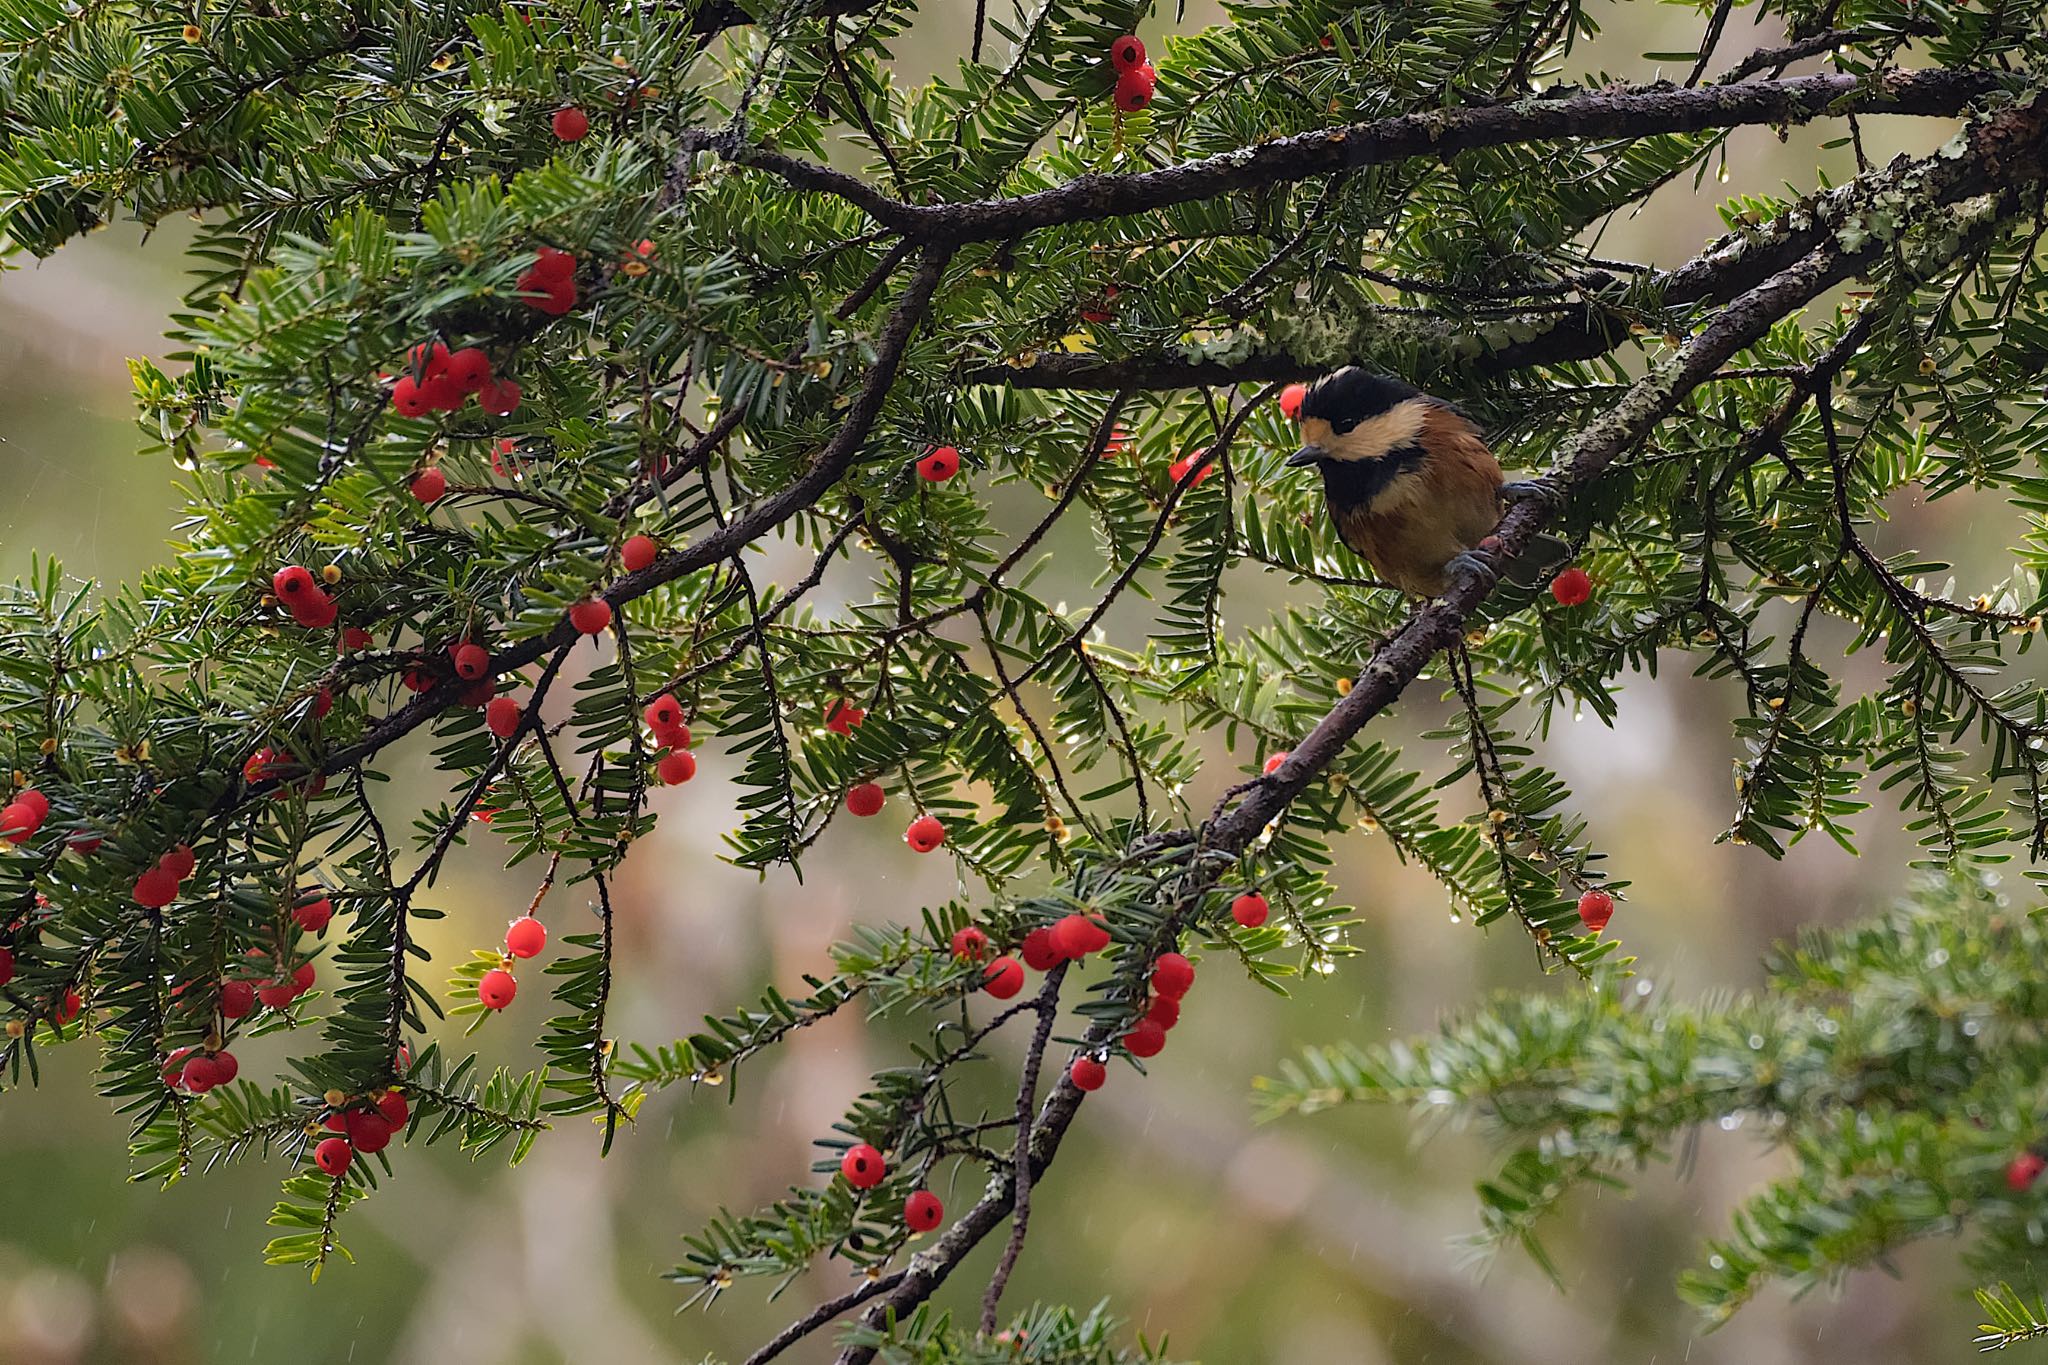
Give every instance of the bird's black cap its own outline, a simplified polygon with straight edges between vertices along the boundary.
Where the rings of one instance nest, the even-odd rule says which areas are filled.
[[[1301,418],[1316,418],[1332,422],[1345,419],[1362,420],[1384,412],[1405,401],[1423,396],[1421,391],[1400,380],[1374,374],[1354,365],[1330,373],[1316,382],[1304,397],[1300,412]]]

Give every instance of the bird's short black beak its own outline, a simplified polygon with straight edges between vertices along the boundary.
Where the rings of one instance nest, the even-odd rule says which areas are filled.
[[[1302,447],[1287,458],[1284,464],[1288,467],[1299,468],[1317,464],[1325,458],[1325,452],[1323,447],[1311,444]]]

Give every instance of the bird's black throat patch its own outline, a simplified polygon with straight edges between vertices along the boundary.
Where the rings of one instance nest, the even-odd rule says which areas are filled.
[[[1348,461],[1327,459],[1319,462],[1324,480],[1326,497],[1334,513],[1358,509],[1368,510],[1394,482],[1421,469],[1427,457],[1420,443],[1411,442],[1375,458]]]

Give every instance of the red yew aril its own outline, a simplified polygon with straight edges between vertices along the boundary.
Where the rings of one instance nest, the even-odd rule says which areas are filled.
[[[2023,1151],[2011,1159],[2005,1171],[2005,1180],[2009,1189],[2015,1193],[2022,1193],[2029,1189],[2044,1170],[2048,1170],[2048,1161],[2033,1151]]]
[[[392,385],[391,400],[393,408],[403,416],[414,419],[423,416],[431,409],[422,385],[416,383],[411,375],[403,375]]]
[[[316,971],[312,962],[305,962],[296,967],[291,975],[291,983],[295,994],[302,994],[311,988],[316,978]]]
[[[13,803],[27,807],[32,811],[38,824],[47,819],[51,808],[48,799],[38,790],[32,787],[25,787],[16,794]]]
[[[419,472],[411,479],[409,487],[413,497],[423,504],[431,505],[445,495],[447,487],[446,475],[437,467],[430,467]]]
[[[551,118],[551,128],[555,137],[564,142],[577,142],[584,138],[590,130],[590,119],[580,108],[568,107],[556,111]]]
[[[859,817],[873,816],[883,808],[886,798],[884,790],[878,783],[869,782],[856,785],[847,792],[845,800],[846,809],[852,814]]]
[[[334,1137],[323,1140],[316,1146],[313,1159],[319,1169],[330,1176],[339,1177],[347,1170],[353,1155],[353,1150],[346,1138]]]
[[[342,652],[351,652],[369,648],[374,640],[368,631],[359,627],[347,627],[341,633],[338,646]]]
[[[217,1067],[213,1056],[199,1051],[188,1057],[180,1074],[180,1082],[183,1088],[194,1094],[203,1094],[220,1082]]]
[[[1079,960],[1107,946],[1111,941],[1111,934],[1096,917],[1077,913],[1065,916],[1052,927],[1052,942],[1061,954],[1070,959]]]
[[[1596,888],[1584,892],[1578,902],[1578,913],[1588,929],[1597,934],[1604,930],[1611,918],[1614,906],[1614,899],[1610,893]]]
[[[321,589],[315,588],[290,601],[289,607],[297,624],[310,629],[323,629],[334,624],[339,611],[332,598]]]
[[[1039,927],[1029,931],[1022,940],[1021,953],[1024,961],[1032,970],[1044,972],[1066,959],[1057,945],[1051,927]]]
[[[638,572],[652,565],[660,552],[656,540],[644,535],[636,535],[627,539],[621,549],[621,564],[629,572]]]
[[[167,1087],[175,1089],[182,1085],[182,1077],[185,1061],[199,1050],[194,1046],[182,1046],[169,1053],[160,1072],[161,1078]]]
[[[25,843],[33,836],[41,822],[33,808],[17,801],[0,808],[0,837],[16,845]]]
[[[1106,1081],[1107,1071],[1103,1063],[1094,1057],[1081,1056],[1075,1058],[1069,1069],[1069,1076],[1076,1088],[1085,1092],[1092,1092],[1101,1088]]]
[[[290,1005],[299,993],[289,979],[270,982],[256,990],[256,995],[261,1004],[268,1008],[282,1009]]]
[[[1246,893],[1235,898],[1231,906],[1231,913],[1237,924],[1245,928],[1257,928],[1266,923],[1270,912],[1269,904],[1264,896],[1257,893]]]
[[[697,772],[697,763],[693,755],[686,750],[672,750],[659,760],[656,771],[664,785],[678,785],[690,781]]]
[[[949,480],[959,472],[961,462],[958,450],[951,446],[941,446],[933,449],[917,463],[917,471],[921,478],[929,482],[939,483]]]
[[[291,565],[280,569],[273,575],[272,590],[281,602],[288,603],[301,594],[317,587],[315,579],[310,571],[301,566]]]
[[[934,851],[944,843],[946,835],[944,824],[935,816],[925,815],[915,818],[906,831],[905,840],[913,850],[922,853]]]
[[[988,935],[978,927],[970,925],[955,931],[950,940],[949,948],[954,960],[980,962],[986,957],[989,947]]]
[[[1307,394],[1308,385],[1300,383],[1292,383],[1283,388],[1278,398],[1278,404],[1284,416],[1290,420],[1299,421],[1301,407]]]
[[[665,693],[651,700],[644,708],[642,716],[649,729],[659,736],[682,724],[683,712],[680,703],[671,695]]]
[[[393,1126],[380,1113],[373,1110],[350,1110],[345,1116],[346,1132],[352,1147],[366,1154],[373,1154],[384,1149],[389,1143]]]
[[[322,719],[332,711],[335,699],[332,689],[326,686],[321,686],[316,691],[311,702],[310,711],[314,719]]]
[[[74,989],[66,991],[62,1001],[57,1010],[57,1022],[61,1025],[67,1025],[78,1016],[82,1008],[82,996]]]
[[[1193,984],[1195,973],[1193,965],[1186,957],[1177,952],[1163,953],[1155,962],[1151,977],[1152,987],[1159,995],[1176,1001],[1183,999]]]
[[[230,1084],[239,1074],[239,1062],[231,1051],[222,1050],[214,1055],[216,1086]]]
[[[1179,1001],[1162,996],[1154,996],[1142,1019],[1158,1024],[1162,1029],[1171,1030],[1179,1020],[1181,1006]]]
[[[493,969],[484,975],[479,984],[478,995],[481,1002],[490,1010],[502,1010],[511,1004],[516,995],[517,983],[511,973],[502,969]]]
[[[400,1129],[407,1123],[410,1113],[409,1104],[402,1094],[395,1090],[385,1090],[375,1101],[377,1111],[393,1131]]]
[[[1115,108],[1124,113],[1135,113],[1148,107],[1155,97],[1157,81],[1156,72],[1148,63],[1124,71],[1117,80],[1112,97]]]
[[[1166,1029],[1154,1020],[1146,1019],[1140,1021],[1123,1039],[1124,1046],[1132,1055],[1141,1058],[1149,1058],[1157,1055],[1164,1047],[1166,1040]]]
[[[534,957],[542,951],[548,937],[543,923],[529,914],[515,920],[509,925],[505,937],[505,949],[511,956],[524,959]]]
[[[1570,567],[1559,573],[1552,581],[1550,590],[1555,600],[1562,606],[1571,607],[1581,606],[1592,597],[1592,581],[1585,571],[1577,567]]]
[[[590,598],[578,603],[570,609],[568,614],[571,625],[578,632],[585,635],[597,635],[609,627],[613,617],[613,610],[609,603],[600,598]]]
[[[1145,65],[1147,52],[1142,40],[1135,35],[1126,35],[1116,38],[1111,44],[1110,55],[1113,66],[1120,72],[1137,69]]]
[[[483,679],[488,672],[491,658],[490,651],[474,643],[465,643],[455,648],[452,653],[454,668],[459,677],[469,680]]]
[[[510,738],[519,725],[523,710],[513,698],[506,696],[492,698],[485,708],[485,723],[490,732],[501,739]]]
[[[1287,760],[1290,756],[1290,751],[1282,750],[1268,757],[1264,762],[1262,771],[1266,775],[1270,775],[1276,772]]]
[[[869,1189],[880,1183],[886,1174],[886,1164],[880,1152],[870,1144],[862,1143],[849,1148],[843,1156],[840,1169],[849,1184],[858,1189]]]
[[[573,279],[576,267],[576,260],[573,253],[552,247],[544,246],[537,249],[535,262],[530,272],[541,281],[556,283]]]
[[[447,345],[439,340],[428,343],[418,343],[408,350],[408,372],[421,380],[435,377],[446,372],[450,366],[451,354]]]
[[[904,1208],[904,1220],[907,1227],[915,1233],[929,1232],[938,1227],[943,1218],[943,1205],[937,1196],[926,1190],[919,1190],[912,1193],[906,1200]]]
[[[249,982],[242,980],[231,980],[222,983],[219,992],[219,1011],[223,1018],[230,1020],[240,1019],[251,1013],[255,1007],[255,989]]]
[[[1018,994],[1025,982],[1025,974],[1022,964],[1012,957],[1001,956],[988,963],[983,972],[983,989],[996,999],[1007,1000]]]
[[[477,392],[478,406],[486,413],[501,417],[508,416],[517,411],[521,403],[523,391],[513,380],[492,378],[485,381]]]
[[[824,723],[826,730],[847,737],[864,722],[866,711],[841,698],[826,707]]]
[[[462,407],[466,394],[458,382],[444,370],[421,383],[418,390],[420,397],[431,411],[453,411]]]
[[[136,904],[148,909],[162,909],[177,898],[180,879],[159,865],[143,873],[135,880],[131,895]]]
[[[475,394],[492,376],[492,366],[486,353],[478,347],[466,347],[450,354],[445,374],[465,394]]]
[[[335,912],[330,899],[323,895],[296,907],[293,911],[293,919],[302,931],[318,934],[323,933]]]

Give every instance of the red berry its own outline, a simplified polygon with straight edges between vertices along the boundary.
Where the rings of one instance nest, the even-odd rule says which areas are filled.
[[[1290,420],[1299,421],[1301,408],[1309,387],[1302,383],[1292,383],[1283,388],[1278,397],[1278,404],[1284,416]]]
[[[445,342],[435,341],[431,343],[418,343],[408,350],[408,371],[421,379],[431,378],[446,372],[452,356]]]
[[[956,960],[981,962],[987,955],[989,946],[988,935],[978,927],[969,925],[958,930],[950,937],[950,953]]]
[[[401,676],[402,685],[408,689],[417,693],[423,693],[432,689],[436,681],[434,674],[425,668],[413,667],[405,670]]]
[[[293,918],[300,929],[306,932],[318,934],[324,932],[334,914],[334,908],[329,898],[323,895],[294,909]]]
[[[1149,65],[1141,65],[1124,71],[1117,80],[1112,98],[1115,107],[1123,113],[1133,113],[1143,110],[1151,104],[1156,92],[1156,74]]]
[[[198,1050],[192,1046],[184,1046],[176,1049],[169,1053],[161,1070],[160,1074],[166,1086],[175,1089],[182,1085],[182,1076],[185,1060]]]
[[[0,986],[5,986],[13,977],[15,966],[13,954],[6,948],[0,946]]]
[[[573,276],[552,280],[544,278],[533,270],[521,275],[515,283],[517,292],[527,305],[550,316],[562,316],[573,309],[577,300],[577,286]],[[492,410],[480,393],[480,399],[487,411]]]
[[[474,643],[464,643],[452,649],[451,653],[455,674],[466,680],[475,680],[483,678],[489,670],[491,655],[487,649]]]
[[[1604,930],[1611,918],[1614,906],[1614,900],[1611,894],[1603,890],[1594,889],[1584,892],[1578,901],[1578,911],[1582,920],[1590,930],[1596,934]]]
[[[1592,581],[1585,571],[1576,567],[1570,567],[1558,574],[1551,583],[1551,593],[1559,604],[1568,607],[1576,607],[1589,601],[1592,595]]]
[[[407,1100],[397,1090],[385,1090],[375,1101],[377,1111],[391,1130],[395,1131],[403,1127],[409,1119],[410,1112]]]
[[[933,449],[917,463],[917,473],[928,482],[941,483],[953,478],[960,470],[960,458],[958,450],[951,446],[940,446]]]
[[[214,1054],[215,1074],[215,1082],[216,1086],[230,1084],[239,1075],[239,1062],[231,1052],[224,1050]]]
[[[1025,973],[1022,965],[1013,957],[1001,956],[988,963],[983,972],[983,989],[996,999],[1007,1000],[1018,994],[1025,982]]]
[[[869,782],[856,785],[846,793],[845,802],[846,809],[855,816],[866,817],[875,815],[882,809],[885,802],[885,790],[877,783]]]
[[[1135,35],[1123,35],[1113,41],[1110,48],[1111,62],[1120,72],[1137,69],[1145,64],[1147,52],[1144,43]]]
[[[158,865],[180,881],[190,876],[196,867],[196,855],[188,845],[179,844],[168,851],[159,859]]]
[[[247,1016],[255,1007],[255,990],[249,982],[241,980],[231,980],[222,983],[219,992],[219,1011],[223,1018],[233,1020]]]
[[[1269,904],[1261,894],[1248,893],[1236,897],[1231,906],[1232,916],[1241,927],[1250,928],[1260,927],[1267,921],[1269,914]]]
[[[880,1183],[886,1173],[886,1164],[880,1152],[871,1145],[863,1143],[849,1148],[843,1156],[840,1169],[849,1184],[858,1189],[869,1189]]]
[[[502,739],[510,738],[517,728],[522,717],[522,707],[510,696],[499,696],[492,699],[485,707],[485,724],[491,733]]]
[[[1079,960],[1107,946],[1111,941],[1111,935],[1097,917],[1076,913],[1064,917],[1052,927],[1052,942],[1062,955],[1070,959]]]
[[[89,856],[97,851],[102,843],[102,839],[96,835],[81,833],[72,835],[68,842],[70,848],[82,856]]]
[[[1268,757],[1265,761],[1263,767],[1264,774],[1270,775],[1276,772],[1287,760],[1290,756],[1290,751],[1282,750]]]
[[[77,1017],[82,1008],[82,998],[77,990],[67,990],[57,1012],[57,1019],[60,1025],[69,1023]]]
[[[1087,1093],[1100,1089],[1106,1081],[1107,1071],[1101,1060],[1088,1056],[1075,1057],[1069,1069],[1069,1077],[1077,1088]]]
[[[0,836],[17,845],[25,843],[36,831],[40,823],[33,808],[17,801],[0,808]]]
[[[402,415],[411,418],[423,416],[431,409],[423,387],[409,374],[400,376],[393,386],[391,400],[393,408]]]
[[[430,505],[444,496],[447,486],[446,476],[440,469],[429,467],[414,476],[410,484],[410,492],[421,503]]]
[[[520,407],[523,392],[520,386],[512,380],[495,378],[484,381],[477,393],[479,407],[488,414],[502,417],[511,415]]]
[[[1156,1021],[1144,1018],[1123,1039],[1124,1046],[1134,1057],[1149,1058],[1158,1054],[1164,1047],[1166,1040],[1166,1029]]]
[[[453,411],[461,408],[466,395],[460,384],[445,370],[422,382],[419,388],[419,395],[431,411]]]
[[[338,609],[330,596],[318,588],[314,588],[298,597],[291,600],[289,605],[295,620],[302,626],[311,629],[323,629],[333,624],[338,614]]]
[[[478,347],[467,347],[454,352],[449,356],[445,374],[464,394],[475,394],[492,377],[492,366],[486,353]]]
[[[934,851],[944,843],[946,835],[944,824],[936,816],[924,815],[913,820],[906,831],[905,840],[913,850],[922,853]]]
[[[943,1219],[943,1205],[939,1198],[927,1190],[919,1190],[912,1193],[906,1200],[904,1207],[904,1221],[911,1231],[921,1233],[933,1231]]]
[[[373,642],[369,632],[359,627],[349,627],[342,630],[339,642],[340,649],[345,652],[354,651],[369,648]]]
[[[316,978],[315,966],[310,962],[305,962],[296,967],[291,975],[292,988],[296,994],[301,994],[310,989]]]
[[[589,133],[590,123],[588,115],[578,108],[568,107],[556,111],[551,120],[552,131],[559,140],[566,142],[578,142]]]
[[[1175,1000],[1183,999],[1194,982],[1195,972],[1192,962],[1177,952],[1169,952],[1162,955],[1155,961],[1151,977],[1152,988],[1161,996]]]
[[[847,737],[864,722],[866,712],[845,699],[839,699],[828,705],[824,718],[824,724],[828,731]]]
[[[1030,930],[1025,936],[1021,946],[1021,954],[1026,964],[1034,970],[1042,972],[1047,971],[1065,959],[1055,941],[1052,929],[1048,926]]]
[[[544,245],[537,250],[536,259],[531,271],[535,278],[545,283],[558,283],[574,279],[576,263],[573,253]]]
[[[220,1080],[217,1067],[213,1057],[203,1052],[196,1052],[187,1059],[181,1072],[180,1082],[184,1089],[194,1094],[202,1094],[213,1088]]]
[[[485,974],[479,983],[478,994],[480,1001],[489,1009],[502,1010],[512,1002],[516,994],[517,984],[511,973],[502,969],[493,969]]]
[[[36,789],[29,787],[17,792],[13,803],[27,807],[32,811],[38,824],[47,819],[50,812],[50,804],[47,798]]]
[[[316,586],[314,577],[310,571],[300,566],[293,565],[282,568],[273,575],[272,584],[273,593],[282,601],[288,602],[300,594]]]
[[[323,718],[332,711],[335,699],[332,689],[326,686],[321,686],[315,692],[310,708],[312,716],[316,719]]]
[[[260,1003],[269,1008],[282,1009],[289,1005],[297,996],[298,992],[289,980],[271,982],[257,989],[256,994]]]
[[[150,909],[161,909],[176,899],[179,889],[179,879],[160,866],[143,873],[135,881],[131,896],[139,906]]]
[[[682,724],[683,713],[679,702],[671,695],[664,693],[649,702],[643,710],[643,719],[650,729],[658,736],[666,734]]]
[[[1163,1029],[1170,1030],[1178,1023],[1180,1012],[1180,1002],[1163,996],[1157,996],[1152,999],[1143,1019],[1157,1024]]]
[[[2031,1151],[2024,1151],[2012,1158],[2005,1171],[2005,1179],[2009,1189],[2016,1193],[2026,1192],[2048,1166],[2048,1161]]]
[[[334,1137],[323,1140],[316,1146],[313,1159],[319,1169],[329,1175],[338,1177],[347,1170],[353,1155],[353,1150],[346,1138]]]
[[[537,956],[543,949],[548,938],[544,924],[535,917],[528,915],[515,920],[509,925],[505,935],[506,950],[512,956],[523,959]]]
[[[597,635],[609,627],[613,617],[612,606],[601,598],[590,598],[576,604],[569,612],[569,620],[575,630],[583,635]]]
[[[1186,479],[1200,453],[1177,459],[1169,465],[1169,481],[1176,486]],[[1188,485],[1191,489],[1207,479],[1215,467],[1215,461],[1203,465]]]
[[[658,543],[650,537],[643,535],[634,535],[625,542],[621,550],[621,563],[628,572],[638,572],[652,565],[658,554]]]
[[[661,758],[657,765],[657,771],[661,781],[666,785],[679,785],[692,779],[697,771],[697,763],[693,755],[686,750],[677,749],[671,751]]]
[[[388,1145],[393,1127],[378,1111],[352,1110],[345,1115],[345,1123],[348,1139],[355,1149],[367,1154],[374,1154]]]

